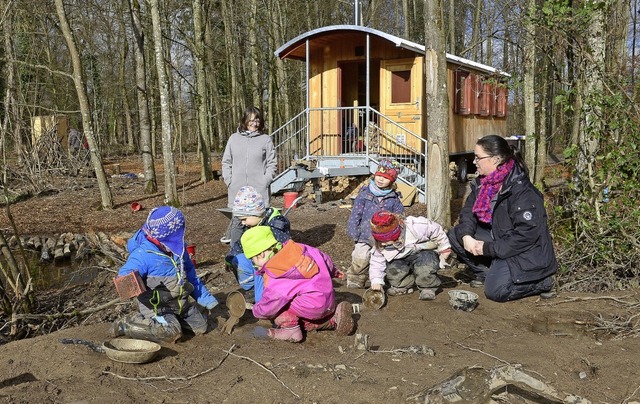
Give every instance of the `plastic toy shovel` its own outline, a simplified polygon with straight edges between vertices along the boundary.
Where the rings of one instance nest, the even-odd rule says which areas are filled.
[[[244,314],[246,310],[246,302],[244,297],[242,293],[237,291],[229,293],[226,300],[226,305],[229,311],[229,317],[224,324],[222,328],[222,332],[230,335],[232,332],[234,327],[238,324],[240,319]]]

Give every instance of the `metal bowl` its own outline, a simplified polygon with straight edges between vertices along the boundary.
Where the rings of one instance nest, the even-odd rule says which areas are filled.
[[[161,347],[159,344],[149,341],[137,339],[130,339],[122,338],[120,339],[114,339],[104,342],[103,348],[107,356],[114,361],[126,363],[146,363],[152,360],[157,354]]]
[[[452,290],[448,292],[449,298],[449,304],[456,310],[469,311],[473,311],[477,307],[478,303],[478,296],[476,293],[464,290]]]
[[[363,294],[362,298],[365,306],[368,310],[369,309],[377,310],[383,307],[386,302],[386,295],[383,290],[379,290],[367,289]]]

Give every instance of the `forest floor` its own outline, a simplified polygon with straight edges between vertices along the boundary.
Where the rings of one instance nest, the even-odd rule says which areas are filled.
[[[309,333],[303,343],[295,344],[254,338],[254,327],[261,325],[247,312],[231,335],[221,333],[218,316],[229,316],[224,304],[227,293],[238,289],[232,274],[224,270],[223,258],[229,247],[219,242],[229,220],[216,209],[226,207],[226,187],[222,181],[199,184],[197,163],[179,163],[178,193],[187,219],[186,241],[195,244],[198,273],[221,304],[211,313],[211,331],[200,337],[187,336],[177,343],[164,345],[156,358],[148,364],[121,364],[84,346],[61,344],[63,338],[85,339],[99,343],[108,340],[111,321],[134,308],[126,301],[86,316],[43,323],[29,320],[26,327],[31,338],[0,342],[0,401],[13,403],[42,402],[66,403],[191,402],[355,403],[424,401],[428,390],[472,367],[480,377],[474,381],[470,376],[456,392],[466,403],[496,402],[507,403],[548,403],[563,402],[538,393],[525,383],[508,382],[506,388],[494,389],[488,385],[489,370],[509,365],[556,390],[556,397],[576,395],[597,403],[631,403],[640,401],[640,339],[614,324],[638,313],[639,291],[613,292],[599,295],[561,291],[555,299],[543,300],[533,297],[507,303],[494,303],[481,296],[478,308],[470,312],[454,311],[448,302],[447,290],[469,288],[464,271],[456,265],[441,272],[444,289],[433,302],[418,301],[417,293],[389,298],[382,310],[363,309],[356,315],[359,333],[368,336],[368,350],[357,349],[354,336],[337,336],[329,331]],[[114,238],[133,233],[144,221],[150,208],[162,204],[163,194],[144,195],[141,179],[118,176],[109,178],[116,208],[108,211],[99,210],[100,195],[93,178],[65,177],[51,179],[49,191],[14,204],[9,208],[22,235],[57,235],[63,232],[103,232]],[[64,263],[40,269],[63,274],[36,293],[39,314],[91,309],[114,299],[117,295],[111,279],[118,268],[105,262],[85,281],[76,264]],[[318,204],[307,198],[289,214],[293,239],[321,248],[344,270],[349,266],[352,243],[346,234],[350,200],[328,200]],[[337,299],[361,304],[363,290],[351,290],[336,282]],[[119,160],[121,174],[141,172],[137,158]],[[456,396],[445,388],[431,402],[453,402]],[[13,233],[3,206],[0,227],[5,234]],[[6,315],[0,313],[0,331],[5,336],[11,326]],[[424,214],[424,205],[414,204],[407,214]],[[131,202],[139,202],[144,209],[132,213]],[[271,204],[281,208],[284,199],[277,195]],[[113,161],[105,167],[111,174]],[[461,198],[452,202],[459,207]]]

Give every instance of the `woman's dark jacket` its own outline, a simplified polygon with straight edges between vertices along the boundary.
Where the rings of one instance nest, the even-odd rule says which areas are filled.
[[[506,260],[511,272],[512,281],[516,284],[540,280],[556,272],[557,264],[542,195],[533,185],[524,171],[516,164],[503,183],[501,190],[492,202],[492,213],[491,232],[493,240],[484,243],[483,252],[484,256]],[[478,178],[471,183],[471,192],[460,214],[459,224],[455,229],[457,238],[462,242],[462,238],[466,235],[474,236],[478,225],[482,225],[471,210],[478,194],[480,183]]]

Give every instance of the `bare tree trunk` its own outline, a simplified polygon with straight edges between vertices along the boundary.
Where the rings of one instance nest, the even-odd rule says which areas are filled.
[[[73,68],[73,79],[77,94],[81,112],[84,132],[89,148],[92,164],[94,168],[101,196],[102,209],[113,209],[113,204],[112,195],[103,166],[100,152],[94,135],[92,115],[82,74],[83,70],[82,63],[65,11],[63,0],[55,0],[55,3],[61,30],[68,47],[69,53]]]
[[[276,58],[275,62],[277,86],[276,85],[277,91],[282,97],[280,105],[284,106],[284,112],[279,107],[277,108],[280,117],[283,122],[292,117],[291,109],[289,81],[287,80],[284,62],[280,58]],[[284,44],[284,35],[283,31],[285,26],[284,16],[280,6],[280,2],[276,0],[274,3],[276,8],[275,14],[279,19],[279,24],[274,24],[273,26],[275,39],[277,44]],[[275,121],[270,124],[274,125]],[[276,108],[274,108],[274,116],[275,112]]]
[[[601,107],[598,100],[603,90],[603,77],[605,69],[605,38],[604,31],[605,11],[609,8],[605,6],[594,11],[586,37],[586,45],[588,61],[584,66],[584,77],[589,79],[584,81],[584,88],[583,109],[585,122],[579,133],[578,147],[579,151],[576,170],[580,185],[580,196],[588,204],[595,207],[596,221],[600,222],[600,204],[599,195],[602,185],[596,183],[595,173],[596,169],[596,159],[599,147],[598,135],[602,132],[603,123],[601,115]],[[605,0],[605,5],[610,4]]]
[[[402,0],[402,13],[404,17],[403,20],[403,32],[402,36],[405,38],[410,38],[410,24],[408,0]]]
[[[202,0],[193,0],[192,6],[193,10],[194,38],[195,36],[194,48],[195,70],[197,90],[196,98],[199,127],[197,131],[198,143],[198,148],[200,152],[201,162],[201,181],[205,183],[212,180],[213,174],[211,169],[210,154],[211,147],[210,142],[210,137],[207,132],[208,127],[207,118],[208,105],[207,101],[207,97],[205,63],[205,42],[204,38],[205,34],[205,27],[203,23],[202,6]]]
[[[151,144],[151,129],[149,115],[149,107],[147,86],[146,65],[144,49],[144,28],[141,20],[140,7],[138,0],[129,0],[129,5],[135,42],[135,50],[136,92],[140,133],[139,148],[142,156],[145,184],[144,191],[148,194],[157,192],[157,183]]]
[[[448,25],[449,31],[449,41],[448,46],[449,52],[453,54],[457,54],[456,43],[456,26],[455,13],[456,9],[454,0],[448,0],[449,6]]]
[[[6,81],[5,86],[4,108],[5,108],[2,124],[2,132],[0,135],[0,151],[2,155],[3,166],[2,179],[2,184],[7,184],[7,165],[6,152],[8,139],[7,138],[9,131],[11,113],[16,106],[16,100],[14,96],[15,88],[15,73],[13,43],[12,39],[13,35],[14,14],[12,9],[8,9],[8,13],[5,17],[3,33],[4,47],[4,55],[6,60],[4,68]],[[17,116],[14,116],[14,124],[17,124]]]
[[[481,29],[481,16],[482,4],[483,0],[477,0],[475,3],[475,10],[473,19],[472,34],[471,40],[472,54],[472,59],[475,61],[479,61],[479,50],[481,47],[480,39]]]
[[[429,112],[427,116],[427,149],[428,154],[427,181],[429,188],[426,193],[427,197],[427,216],[446,227],[450,227],[451,221],[450,201],[451,195],[449,176],[448,137],[448,115],[449,105],[447,91],[447,78],[444,30],[440,18],[440,4],[438,0],[426,0],[424,4],[425,32],[425,65],[426,101]]]
[[[527,9],[528,17],[525,23],[525,30],[526,30],[524,47],[523,76],[523,85],[524,107],[525,114],[524,119],[524,125],[526,140],[526,152],[525,161],[530,170],[530,179],[533,180],[536,175],[535,171],[538,140],[536,135],[535,112],[535,70],[536,66],[535,55],[536,41],[534,20],[536,12],[536,0],[527,0]]]
[[[172,148],[172,130],[168,79],[164,59],[164,47],[161,28],[159,4],[158,0],[150,0],[156,63],[159,87],[162,130],[162,145],[164,166],[165,190],[165,203],[175,206],[179,206],[179,203],[175,178],[175,166]]]
[[[232,11],[232,2],[229,0],[221,0],[222,10],[222,15],[224,23],[224,38],[226,50],[226,60],[228,60],[228,70],[230,75],[231,85],[231,104],[233,112],[237,112],[236,115],[239,116],[239,112],[242,108],[242,98],[239,93],[239,87],[237,75],[239,71],[237,61],[238,55],[238,51],[237,47],[234,43],[233,34],[233,29],[234,25]]]
[[[222,104],[219,95],[218,85],[215,68],[215,61],[216,41],[214,40],[213,29],[209,21],[207,19],[207,28],[205,32],[205,44],[207,63],[212,73],[207,75],[207,79],[209,83],[208,89],[208,93],[214,115],[210,120],[211,132],[211,142],[213,150],[220,150],[223,143],[223,135],[225,134],[224,123],[224,117]],[[215,130],[213,129],[215,123]]]
[[[132,122],[130,111],[131,110],[127,93],[128,87],[126,77],[126,62],[129,49],[128,44],[130,43],[125,39],[124,22],[123,20],[119,25],[120,29],[120,35],[124,43],[120,52],[119,79],[121,90],[122,105],[124,114],[124,128],[126,135],[125,139],[127,146],[127,151],[131,152],[135,151],[135,145],[133,133]]]
[[[260,90],[261,88],[259,74],[260,69],[259,65],[260,50],[257,41],[257,37],[256,33],[257,29],[257,0],[251,0],[251,12],[249,26],[249,44],[250,62],[247,67],[248,67],[250,73],[247,77],[251,77],[251,87],[249,90],[251,93],[252,101],[253,105],[259,107],[264,111],[262,103],[263,98]]]

